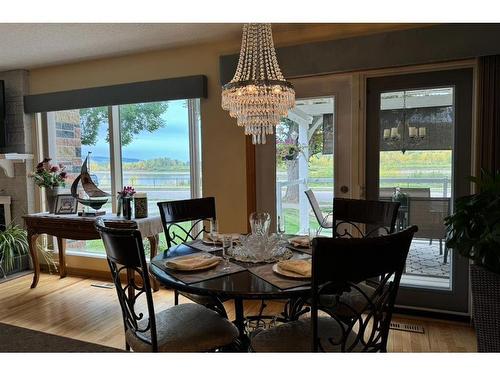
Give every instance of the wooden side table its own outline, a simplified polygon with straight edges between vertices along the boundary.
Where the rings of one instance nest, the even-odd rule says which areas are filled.
[[[79,240],[90,240],[101,239],[94,225],[95,217],[83,217],[76,215],[57,215],[45,213],[38,214],[32,214],[23,216],[27,231],[30,253],[32,258],[34,270],[33,281],[30,288],[35,288],[38,283],[40,275],[40,266],[37,249],[37,238],[42,234],[52,235],[57,238],[59,253],[59,271],[61,279],[67,275],[66,266],[66,239]],[[146,218],[129,221],[113,215],[100,216],[107,222],[112,222],[112,226],[126,228],[136,223],[144,238],[147,238],[150,244],[150,255],[152,259],[157,253],[159,238],[159,233],[163,231],[161,220],[160,216],[154,216]],[[159,290],[159,284],[153,276],[152,279],[152,286],[154,291]]]

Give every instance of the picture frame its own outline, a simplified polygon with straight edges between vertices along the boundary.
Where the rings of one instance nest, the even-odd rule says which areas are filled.
[[[77,199],[70,194],[58,194],[55,201],[55,205],[54,214],[58,215],[71,214],[76,214],[78,207],[78,203]]]

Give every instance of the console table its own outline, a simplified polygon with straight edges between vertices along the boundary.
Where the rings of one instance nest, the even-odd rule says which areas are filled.
[[[33,263],[34,271],[33,281],[30,288],[35,288],[39,280],[40,272],[40,266],[39,262],[36,242],[39,235],[44,234],[51,235],[57,238],[59,253],[59,271],[61,279],[66,276],[65,239],[78,240],[93,240],[101,238],[94,226],[95,217],[88,217],[75,215],[57,215],[46,213],[38,213],[23,216],[27,232],[29,247]],[[115,215],[105,215],[103,216],[98,216],[116,228],[129,228],[135,223],[143,238],[147,238],[150,244],[150,254],[152,259],[157,253],[159,235],[163,230],[161,219],[159,216],[153,216],[146,218],[129,221]],[[157,281],[152,276],[152,285],[155,292],[159,287]]]

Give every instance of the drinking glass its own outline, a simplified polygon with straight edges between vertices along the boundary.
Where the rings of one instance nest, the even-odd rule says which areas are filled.
[[[229,260],[232,255],[233,251],[233,245],[232,236],[230,235],[224,235],[222,238],[222,254],[224,261],[223,269],[221,270],[228,271],[230,267]]]
[[[281,216],[278,216],[277,221],[277,232],[279,240],[282,241],[284,240],[285,228],[284,224],[282,221],[282,220]]]
[[[210,238],[211,236],[213,246],[212,246],[211,250],[215,250],[220,249],[216,246],[216,242],[218,239],[218,224],[216,219],[211,219],[210,222]]]

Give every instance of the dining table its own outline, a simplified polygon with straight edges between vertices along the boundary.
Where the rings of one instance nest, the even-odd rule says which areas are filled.
[[[176,272],[164,265],[169,259],[210,251],[210,247],[201,245],[199,240],[178,244],[160,253],[152,259],[150,266],[150,273],[164,286],[178,291],[197,295],[213,297],[219,301],[234,300],[234,323],[238,329],[240,341],[247,344],[249,340],[246,330],[247,317],[245,316],[243,300],[282,300],[287,301],[280,319],[285,320],[291,320],[300,313],[304,311],[305,300],[310,296],[311,288],[310,279],[306,278],[295,279],[277,274],[272,269],[274,263],[255,263],[243,262],[232,259],[229,260],[230,270],[217,272],[217,270],[210,272]],[[311,249],[287,246],[292,253],[292,258],[303,259],[311,259]],[[212,254],[220,257],[222,249],[214,251],[212,247]]]

